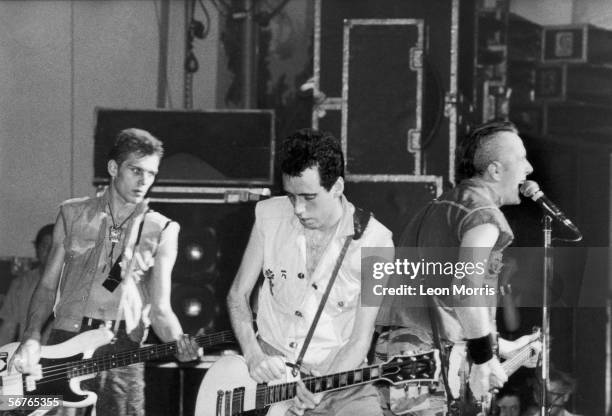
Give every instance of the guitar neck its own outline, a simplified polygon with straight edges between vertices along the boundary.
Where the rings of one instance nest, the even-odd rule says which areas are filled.
[[[149,346],[132,350],[124,351],[113,354],[105,354],[101,356],[74,362],[68,369],[68,373],[69,377],[73,377],[91,374],[106,370],[125,366],[150,360],[159,359],[167,357],[176,354],[178,349],[176,341]],[[194,337],[199,346],[205,348],[224,343],[235,342],[234,334],[230,331],[224,331],[215,334],[198,336]]]
[[[504,361],[501,365],[505,372],[507,376],[511,375],[515,372],[526,362],[527,362],[533,353],[529,346],[523,348],[523,350],[518,353],[514,356]]]
[[[357,385],[363,384],[382,379],[382,365],[374,365],[353,370],[324,376],[303,378],[302,381],[305,385],[307,389],[313,393],[321,393]],[[279,402],[291,399],[296,396],[297,382],[290,382],[271,386],[264,384],[258,385],[257,392],[257,401],[267,406]]]

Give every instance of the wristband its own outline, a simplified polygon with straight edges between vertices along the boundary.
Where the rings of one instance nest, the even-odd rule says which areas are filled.
[[[489,334],[479,338],[469,339],[467,342],[467,346],[468,354],[472,361],[476,364],[482,364],[490,360],[493,356],[493,348],[492,344],[491,335]]]

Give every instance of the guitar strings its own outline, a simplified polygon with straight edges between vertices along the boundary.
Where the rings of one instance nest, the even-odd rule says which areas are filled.
[[[107,368],[100,369],[100,370],[88,368],[84,363],[100,363],[102,368],[110,364],[109,368],[118,367],[117,363],[130,359],[135,356],[141,357],[143,352],[168,354],[177,349],[177,344],[175,341],[164,344],[153,345],[135,350],[119,352],[111,355],[104,355],[100,357],[93,357],[88,359],[57,364],[43,367],[43,377],[35,382],[38,384],[43,384],[70,378],[74,377],[79,375],[69,376],[70,369],[77,373],[83,369],[90,370],[86,373],[95,373],[106,370]],[[195,336],[195,339],[202,347],[209,346],[223,342],[230,342],[235,339],[231,331],[224,331],[216,334]],[[21,377],[20,373],[14,376]]]
[[[502,363],[502,366],[506,367],[506,366],[511,368],[513,373],[518,367],[516,365],[521,363],[532,354],[532,350],[525,347],[529,346],[540,339],[535,339],[526,344],[522,351],[513,356]]]
[[[292,399],[296,396],[295,387],[297,382],[291,382],[287,383],[282,383],[270,386],[262,383],[256,385],[256,396],[262,395],[266,406],[278,402]],[[519,353],[503,362],[502,364],[511,367],[515,366],[523,361],[532,354],[532,350],[524,347],[529,346],[537,341],[537,339],[527,343]],[[315,377],[311,377],[301,380],[305,383],[310,384],[319,380],[321,381],[326,378],[331,377],[335,379],[340,379],[342,375],[348,375],[349,373],[361,370],[375,368],[380,366],[375,365],[355,370],[330,375]],[[242,390],[232,392],[232,400],[242,400],[245,394]],[[338,386],[331,388],[327,388],[322,391],[333,391],[344,386]],[[357,383],[353,383],[350,385],[364,384],[373,380],[368,380]],[[272,392],[273,389],[280,389],[280,391]],[[379,376],[376,379],[383,377]],[[320,392],[311,390],[310,390],[314,392]]]
[[[70,378],[66,370],[70,367],[74,367],[74,363],[65,363],[55,366],[44,367],[49,368],[55,367],[53,371],[49,372],[40,379],[36,381],[38,385]],[[263,384],[257,384],[256,393],[260,395],[264,393],[264,398],[266,402],[270,394],[265,394],[274,388],[284,388],[285,395],[287,392],[287,386],[291,388],[292,397],[295,397],[295,388],[296,382],[291,382],[270,386]],[[92,358],[85,360],[80,362],[91,361],[95,361],[108,363],[119,362],[121,359],[132,358],[132,352],[127,351],[115,354],[115,358],[108,356],[104,356],[96,359]],[[166,353],[176,348],[176,342],[146,347],[145,349],[163,349]],[[201,336],[195,337],[197,341],[207,338],[212,342],[213,339],[225,338],[229,331],[232,341],[233,335],[230,330],[226,332],[208,336]],[[314,381],[323,379],[331,376],[310,377],[304,380],[305,383],[311,383]],[[283,389],[275,394],[272,392],[273,400],[278,401],[278,397],[283,395]],[[339,373],[332,376],[339,379],[341,375],[347,375],[355,370]],[[243,397],[243,392],[235,392],[235,398],[241,400]],[[373,365],[358,370],[370,369],[375,368],[380,366]],[[95,373],[100,371],[93,371],[90,373]],[[136,352],[141,351],[144,349],[136,350]]]
[[[263,398],[266,406],[272,403],[292,399],[296,394],[296,382],[290,382],[269,386],[266,384],[258,384],[256,388],[256,394],[260,396],[264,394]],[[341,380],[342,376],[346,376],[357,371],[370,370],[374,368],[378,368],[382,370],[381,365],[374,365],[355,370],[352,370],[336,374],[316,377],[310,377],[303,380],[306,383],[312,384],[314,382],[321,381],[327,378],[331,377],[336,380]],[[53,378],[49,375],[44,376],[42,379],[38,380],[39,384],[60,380],[65,378],[69,378],[65,372],[57,373],[58,369],[62,367],[66,369],[75,363],[64,363],[59,365],[46,367],[56,367],[55,370],[57,377]],[[115,354],[116,359],[109,357],[98,358],[97,361],[118,361],[123,357],[125,358],[133,356],[130,351]],[[176,349],[176,342],[152,346],[144,349],[157,348],[158,350],[162,349],[166,352]],[[219,334],[211,336],[203,336],[195,337],[197,341],[207,337],[211,341],[216,338],[225,338],[225,334]],[[232,396],[232,400],[237,400],[242,401],[244,394],[242,391],[235,391]],[[373,380],[369,380],[350,384],[362,384]],[[332,388],[328,388],[324,391],[334,390],[337,387]],[[80,362],[97,360],[92,358]],[[21,376],[16,374],[13,379]],[[142,351],[143,349],[139,349],[134,352]],[[267,402],[270,397],[271,403]],[[381,378],[380,374],[376,379]],[[273,392],[274,388],[278,392]],[[338,385],[338,388],[343,386]],[[282,397],[292,396],[287,398]]]
[[[76,371],[86,363],[97,362],[103,364],[111,364],[116,361],[121,361],[130,358],[146,355],[146,353],[158,353],[167,354],[173,352],[176,348],[176,342],[149,346],[135,350],[118,352],[114,354],[107,354],[100,357],[93,357],[88,359],[64,363],[44,367],[44,370],[47,370],[45,376],[54,374],[64,370],[70,367],[76,367]],[[202,342],[203,346],[214,344],[226,340],[234,340],[230,330],[223,333],[211,335],[206,335],[195,337],[196,341],[206,340],[208,342]],[[226,337],[229,333],[230,337]]]
[[[383,364],[378,365],[373,365],[343,372],[327,375],[309,377],[301,380],[310,387],[308,389],[315,393],[322,392],[327,392],[340,389],[345,387],[368,383],[383,378]],[[296,390],[297,382],[289,382],[287,383],[281,383],[273,385],[268,385],[263,383],[257,384],[256,391],[256,395],[261,396],[262,394],[266,406],[282,401],[289,400],[297,395]],[[372,377],[371,372],[368,380],[362,379],[362,381],[348,383],[348,377],[350,373],[355,374],[360,371],[378,369],[379,375]],[[332,377],[332,387],[328,386],[326,381],[326,387],[323,389],[317,389],[313,384],[323,381]],[[232,399],[236,399],[240,400],[244,397],[244,393],[240,390],[233,392]],[[423,363],[418,362],[409,363],[411,367],[423,367]],[[345,376],[347,381],[346,385],[339,383]],[[424,380],[409,380],[418,384]],[[288,395],[292,396],[287,398],[281,398]],[[281,390],[275,392],[272,390]]]
[[[79,362],[92,360],[103,361],[106,359],[117,359],[112,357],[121,357],[126,358],[136,353],[142,355],[141,352],[161,352],[153,350],[162,350],[165,354],[169,348],[171,350],[176,347],[176,342],[174,341],[169,343],[152,345],[134,350],[122,351],[111,355],[109,354],[99,357],[92,357],[88,359],[54,365],[45,366],[44,369],[51,369],[69,366],[73,366]],[[227,341],[231,341],[235,340],[231,331],[225,331],[220,333],[211,335],[203,335],[194,337],[197,342],[201,342],[203,347],[209,346]]]

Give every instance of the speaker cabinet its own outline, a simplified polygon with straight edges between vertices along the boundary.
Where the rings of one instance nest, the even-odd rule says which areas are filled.
[[[203,328],[208,332],[230,329],[225,299],[230,286],[238,269],[254,220],[254,202],[234,203],[181,203],[157,201],[150,204],[151,208],[167,216],[180,224],[178,255],[172,274],[172,290],[171,297],[173,309],[179,318],[185,332],[194,333]]]
[[[269,185],[273,182],[274,114],[273,110],[230,110],[196,111],[158,110],[145,109],[135,110],[103,109],[96,109],[96,122],[94,150],[94,184],[106,183],[108,178],[106,163],[108,154],[119,131],[128,128],[140,128],[146,130],[164,142],[165,154],[157,180],[157,184],[193,185]]]

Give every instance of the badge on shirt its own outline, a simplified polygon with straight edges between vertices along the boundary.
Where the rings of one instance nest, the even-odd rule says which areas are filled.
[[[274,272],[270,269],[266,269],[263,274],[265,275],[263,276],[269,280],[269,285],[270,293],[273,297],[274,296],[273,289],[274,284],[273,282],[274,276]]]

